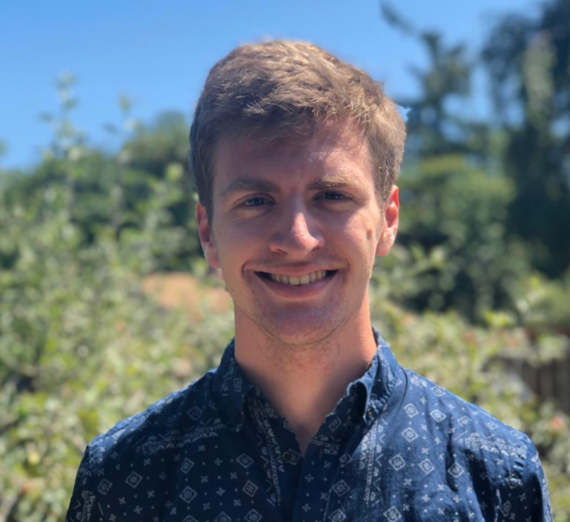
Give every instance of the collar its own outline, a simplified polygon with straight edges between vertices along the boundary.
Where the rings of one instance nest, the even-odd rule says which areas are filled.
[[[229,420],[238,431],[242,427],[244,418],[244,407],[247,397],[251,391],[257,388],[245,376],[239,366],[235,357],[235,339],[232,339],[226,348],[223,355],[219,366],[214,375],[213,386],[214,392],[218,398],[223,408],[229,416]]]
[[[365,424],[369,427],[373,424],[387,403],[395,386],[400,382],[399,374],[401,369],[388,345],[384,340],[378,330],[373,327],[373,333],[377,346],[377,351],[368,369],[362,377],[349,385],[349,390],[352,385],[358,384],[365,389],[365,406],[362,411],[362,418]]]
[[[346,392],[339,402],[335,411],[342,407],[346,403],[345,398],[357,395],[358,416],[369,427],[373,424],[391,396],[393,389],[399,381],[398,375],[401,370],[390,349],[378,331],[373,327],[373,332],[377,347],[377,351],[364,375],[348,385]],[[235,356],[235,341],[233,338],[225,350],[219,366],[214,375],[213,386],[214,391],[221,403],[222,408],[226,411],[231,422],[237,430],[242,428],[244,417],[244,408],[248,395],[255,390],[257,396],[262,396],[261,391],[247,379],[237,363]]]

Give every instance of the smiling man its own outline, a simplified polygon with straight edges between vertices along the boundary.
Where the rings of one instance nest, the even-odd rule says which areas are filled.
[[[287,42],[272,42],[237,48],[212,68],[199,101],[191,131],[191,164],[198,191],[197,222],[207,263],[221,271],[235,306],[235,337],[228,345],[218,369],[91,442],[81,464],[67,521],[279,522],[284,521],[448,521],[551,520],[546,483],[535,448],[529,438],[400,365],[370,321],[368,286],[375,258],[389,254],[397,233],[399,204],[396,181],[403,152],[406,129],[395,105],[368,75],[310,44]]]

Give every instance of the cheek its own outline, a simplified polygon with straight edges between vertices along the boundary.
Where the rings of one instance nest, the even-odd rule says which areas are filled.
[[[343,232],[349,237],[350,237],[352,242],[356,243],[360,249],[369,249],[371,246],[375,248],[376,236],[376,227],[369,215],[360,215],[356,215],[346,223],[346,226]]]
[[[243,264],[254,257],[262,244],[266,243],[265,235],[263,233],[262,226],[258,231],[255,227],[247,226],[244,222],[238,225],[234,224],[228,224],[220,227],[218,239],[218,252],[223,269],[228,274],[240,271]]]
[[[352,223],[348,230],[351,240],[351,253],[358,265],[363,269],[368,275],[375,263],[378,238],[378,230],[376,224],[370,216],[359,216],[359,218]],[[359,259],[356,259],[357,255]]]
[[[350,259],[350,264],[354,267],[359,267],[358,271],[369,272],[375,260],[376,245],[375,238],[375,230],[370,224],[360,220],[356,220],[345,228],[339,247],[344,254]]]

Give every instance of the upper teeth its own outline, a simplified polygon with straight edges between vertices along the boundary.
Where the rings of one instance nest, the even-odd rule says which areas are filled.
[[[326,271],[322,270],[298,277],[293,276],[289,276],[277,274],[269,274],[272,280],[283,283],[293,285],[303,285],[307,284],[323,279],[326,275]]]

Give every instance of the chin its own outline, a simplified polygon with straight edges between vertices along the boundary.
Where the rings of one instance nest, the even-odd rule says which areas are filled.
[[[338,320],[334,322],[328,321],[319,321],[314,318],[310,321],[306,315],[296,320],[292,319],[285,321],[281,320],[275,321],[268,321],[266,316],[262,321],[256,321],[258,327],[268,335],[267,336],[281,344],[302,349],[315,345],[320,345],[332,336],[342,325]]]

